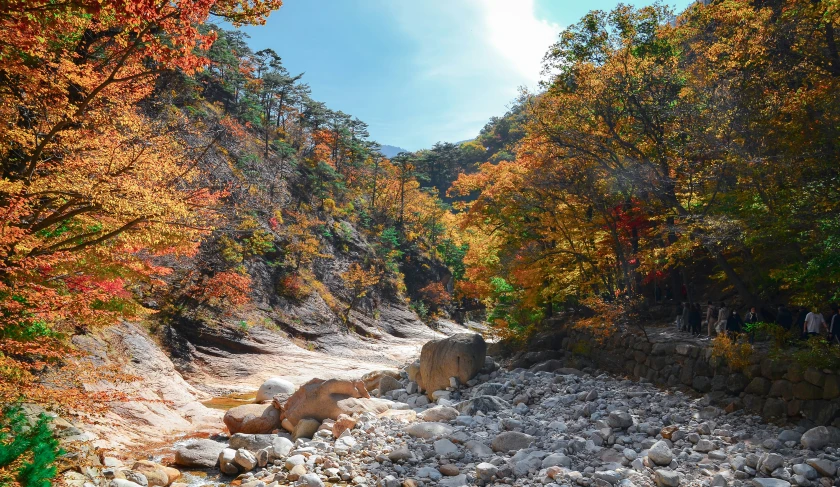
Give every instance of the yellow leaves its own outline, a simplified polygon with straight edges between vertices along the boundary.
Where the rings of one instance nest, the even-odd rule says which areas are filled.
[[[712,343],[712,355],[713,357],[725,360],[730,369],[734,371],[742,371],[751,365],[754,350],[751,344],[746,341],[746,337],[743,335],[730,336],[726,334],[722,334],[715,337]]]
[[[340,275],[345,284],[351,292],[354,298],[363,298],[367,293],[369,288],[378,284],[380,279],[379,275],[375,273],[373,269],[365,270],[357,263],[352,263],[348,270],[340,274]]]
[[[12,195],[16,195],[21,193],[25,187],[25,183],[22,181],[10,181],[4,178],[0,180],[0,193]]]

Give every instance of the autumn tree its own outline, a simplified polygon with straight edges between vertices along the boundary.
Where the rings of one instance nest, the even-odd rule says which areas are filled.
[[[347,271],[340,274],[350,295],[350,299],[344,315],[344,320],[347,321],[352,310],[356,308],[363,298],[368,295],[372,287],[379,283],[380,277],[372,269],[366,270],[357,263],[352,263]]]
[[[66,339],[71,333],[110,322],[130,310],[130,285],[166,273],[152,262],[151,257],[164,254],[182,255],[193,252],[214,219],[212,207],[219,196],[200,185],[197,155],[202,153],[172,135],[190,130],[182,115],[173,113],[151,121],[137,105],[152,93],[157,76],[171,70],[192,74],[208,62],[198,51],[211,45],[216,35],[199,27],[213,13],[236,24],[259,23],[273,9],[280,6],[280,0],[218,1],[185,1],[174,3],[92,1],[58,2],[30,0],[6,2],[0,20],[0,113],[7,122],[0,127],[0,239],[0,395],[6,402],[19,394],[50,402],[50,389],[37,383],[37,373],[52,365],[72,365]],[[61,392],[63,405],[82,404],[77,394]],[[67,386],[79,385],[89,374],[79,373]]]

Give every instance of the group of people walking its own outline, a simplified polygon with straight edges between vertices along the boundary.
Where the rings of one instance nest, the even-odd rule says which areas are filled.
[[[689,332],[696,336],[701,335],[703,327],[709,337],[719,334],[731,334],[742,333],[746,327],[749,334],[750,343],[754,340],[755,328],[746,325],[754,324],[765,321],[759,314],[756,307],[751,307],[749,312],[743,318],[736,308],[731,308],[723,301],[717,304],[709,301],[706,307],[704,320],[703,311],[699,303],[692,304],[687,302],[682,302],[677,318],[677,330]],[[821,312],[802,307],[796,308],[792,311],[784,305],[780,305],[774,320],[775,324],[789,331],[800,332],[803,338],[819,334],[824,331],[828,334],[831,341],[840,344],[840,308],[833,306],[831,316],[827,322]]]

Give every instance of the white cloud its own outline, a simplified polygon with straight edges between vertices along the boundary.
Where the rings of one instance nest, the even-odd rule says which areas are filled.
[[[412,70],[411,81],[401,88],[405,98],[394,103],[401,113],[399,123],[403,136],[390,136],[389,140],[416,139],[418,135],[430,145],[436,140],[461,140],[474,137],[490,117],[503,115],[508,105],[517,97],[520,85],[535,89],[540,77],[542,57],[560,32],[561,26],[536,18],[534,0],[455,0],[391,1],[383,0],[380,5],[386,10],[412,47],[404,53]],[[429,110],[428,104],[434,104],[435,110]]]
[[[394,12],[397,21],[404,32],[417,41],[418,51],[414,53],[417,66],[423,68],[423,76],[434,77],[446,76],[456,78],[470,77],[478,73],[493,72],[493,78],[509,82],[513,80],[533,87],[539,79],[542,58],[548,48],[556,39],[561,27],[557,24],[536,18],[534,0],[433,0],[424,2],[387,2],[386,6]]]
[[[486,30],[483,34],[486,40],[509,64],[531,86],[539,80],[542,59],[549,46],[555,41],[561,29],[558,24],[536,18],[534,0],[474,0],[483,13]]]

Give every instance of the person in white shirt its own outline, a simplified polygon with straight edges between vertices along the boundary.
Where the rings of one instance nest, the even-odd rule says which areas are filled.
[[[822,313],[818,312],[810,311],[806,316],[803,331],[808,336],[814,335],[818,335],[822,329],[827,329],[826,323]]]

